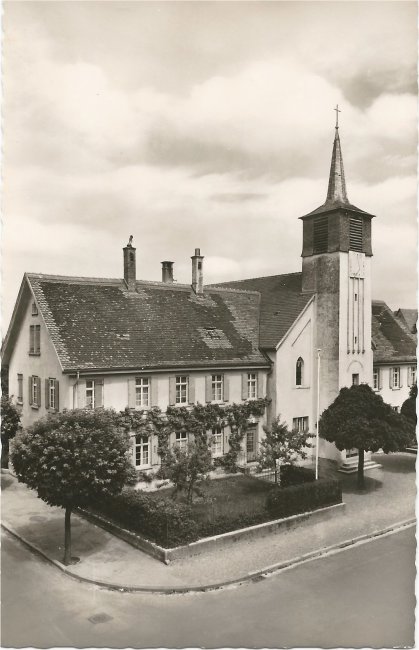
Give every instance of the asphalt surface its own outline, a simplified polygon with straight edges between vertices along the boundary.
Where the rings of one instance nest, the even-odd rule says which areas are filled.
[[[7,533],[2,533],[2,647],[133,647],[140,648],[163,647],[352,647],[393,647],[414,645],[415,528],[383,537],[344,551],[282,572],[248,585],[208,593],[164,596],[111,592],[81,583],[69,578],[35,556]]]

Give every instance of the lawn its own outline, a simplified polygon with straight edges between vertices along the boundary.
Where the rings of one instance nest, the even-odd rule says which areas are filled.
[[[220,517],[264,512],[267,494],[273,489],[272,483],[267,482],[260,479],[245,475],[239,475],[230,477],[213,479],[199,482],[193,497],[192,509],[194,518],[198,521],[211,521]],[[163,488],[153,492],[147,492],[147,496],[156,499],[173,499],[174,488]],[[178,502],[186,503],[186,496],[182,494],[176,498]]]

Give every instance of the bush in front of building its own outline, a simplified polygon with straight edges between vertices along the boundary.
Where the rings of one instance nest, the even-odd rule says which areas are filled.
[[[268,495],[266,504],[268,512],[272,518],[282,518],[310,511],[342,502],[342,492],[340,482],[335,479],[318,479],[320,480],[273,489]]]
[[[305,467],[293,465],[286,465],[281,467],[281,483],[282,487],[287,487],[293,485],[298,485],[304,483],[309,483],[315,481],[315,473],[312,469]]]

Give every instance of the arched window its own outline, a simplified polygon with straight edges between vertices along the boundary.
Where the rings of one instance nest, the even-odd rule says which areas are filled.
[[[301,357],[297,359],[296,366],[296,385],[298,386],[302,386],[303,384],[303,378],[304,362],[302,358]]]

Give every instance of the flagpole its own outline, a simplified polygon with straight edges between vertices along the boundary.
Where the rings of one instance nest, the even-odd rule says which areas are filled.
[[[316,454],[315,475],[315,479],[318,480],[319,470],[319,428],[320,406],[320,357],[321,349],[318,349],[317,352],[317,409],[316,440]]]

